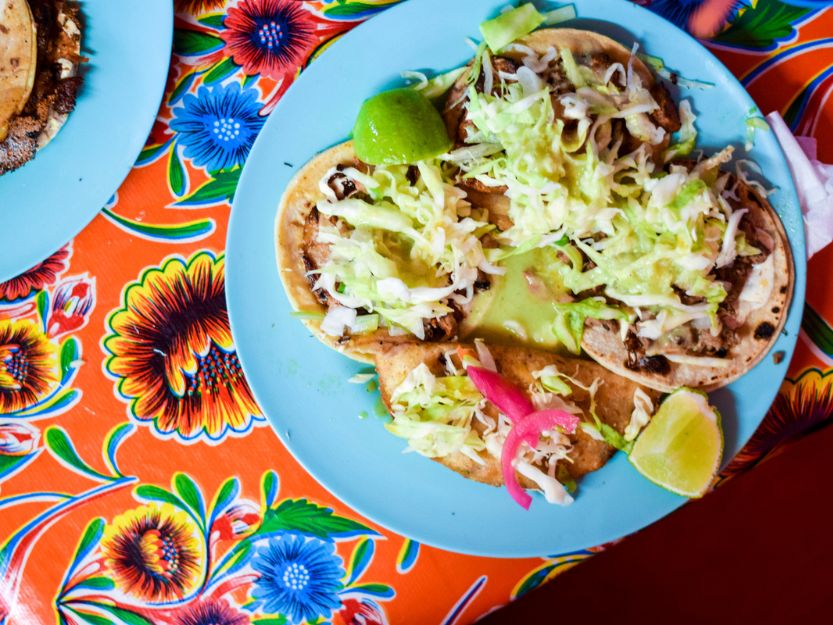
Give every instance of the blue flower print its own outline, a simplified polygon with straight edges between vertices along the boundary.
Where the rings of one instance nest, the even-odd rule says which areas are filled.
[[[336,554],[333,543],[288,532],[273,538],[265,545],[258,547],[252,561],[252,567],[260,576],[254,583],[251,594],[255,601],[250,606],[271,614],[284,614],[293,624],[313,620],[320,616],[326,618],[342,604],[338,592],[343,588],[342,579],[345,574],[340,557]]]
[[[243,164],[264,122],[259,113],[258,92],[255,88],[243,89],[236,82],[224,86],[200,87],[196,96],[191,94],[184,96],[184,106],[176,109],[170,127],[177,132],[177,142],[185,147],[184,155],[196,166],[203,167],[212,172]]]

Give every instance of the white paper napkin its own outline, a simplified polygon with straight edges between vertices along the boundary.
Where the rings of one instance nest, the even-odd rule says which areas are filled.
[[[833,241],[833,165],[821,163],[817,159],[817,143],[814,137],[795,137],[778,112],[771,112],[766,118],[780,143],[785,153],[797,190],[804,218],[808,259]]]

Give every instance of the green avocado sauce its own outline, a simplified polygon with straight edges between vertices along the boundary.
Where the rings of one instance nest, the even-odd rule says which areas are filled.
[[[552,329],[556,314],[552,304],[564,300],[566,291],[552,268],[559,263],[553,248],[537,248],[525,253],[510,257],[500,264],[507,270],[503,276],[493,276],[491,288],[477,294],[472,303],[471,311],[463,323],[461,330],[462,339],[482,338],[488,342],[500,344],[519,344],[563,352],[563,348]]]

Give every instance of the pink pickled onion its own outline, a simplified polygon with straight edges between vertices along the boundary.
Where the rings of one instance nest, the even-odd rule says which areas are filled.
[[[559,425],[568,434],[574,433],[579,423],[578,417],[561,410],[550,409],[533,412],[516,421],[507,436],[502,449],[501,458],[501,464],[503,477],[506,488],[512,498],[525,509],[529,509],[532,500],[530,495],[519,484],[513,463],[523,442],[525,442],[533,448],[537,446],[541,433]]]
[[[504,414],[513,422],[512,426],[504,442],[501,454],[501,464],[504,483],[511,497],[525,509],[529,509],[532,500],[530,495],[520,486],[513,463],[523,442],[534,448],[538,445],[540,434],[557,426],[569,434],[574,433],[579,423],[578,416],[559,410],[554,409],[535,411],[532,402],[523,391],[496,372],[482,367],[468,366],[467,373],[477,389]]]
[[[516,423],[534,411],[534,406],[523,390],[512,384],[496,372],[480,367],[468,366],[467,373],[477,389],[504,414],[512,421]]]

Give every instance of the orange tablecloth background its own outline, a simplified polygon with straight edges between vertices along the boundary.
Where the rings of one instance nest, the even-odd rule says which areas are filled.
[[[224,247],[230,203],[244,158],[261,123],[296,75],[336,37],[394,1],[297,2],[289,0],[177,0],[176,41],[165,99],[156,124],[136,167],[103,212],[72,242],[19,279],[0,284],[0,623],[240,625],[247,623],[468,623],[592,555],[591,550],[537,559],[498,560],[459,555],[424,546],[380,528],[339,502],[301,469],[268,426],[242,377],[229,330],[224,295]],[[818,137],[821,161],[833,160],[833,10],[816,10],[772,0],[744,3],[710,47],[746,85],[764,113],[779,109],[797,133]],[[798,348],[779,397],[758,433],[722,477],[750,468],[791,439],[823,424],[833,416],[833,300],[830,287],[831,248],[810,262],[807,303]],[[227,135],[237,151],[211,150],[210,124],[201,136],[194,124],[207,119]],[[265,55],[245,37],[262,30],[282,47],[281,54]]]

